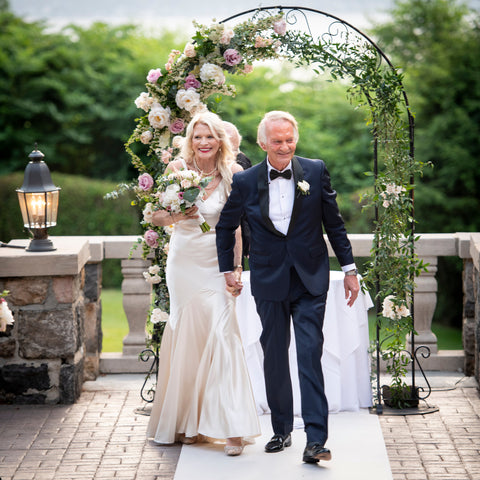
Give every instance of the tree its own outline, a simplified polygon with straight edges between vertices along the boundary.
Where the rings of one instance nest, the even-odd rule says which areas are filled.
[[[384,48],[405,71],[405,83],[416,117],[416,157],[424,162],[431,162],[434,169],[427,169],[424,178],[420,179],[416,193],[416,217],[419,231],[453,232],[458,231],[478,231],[480,227],[478,185],[480,181],[480,172],[477,166],[480,153],[480,34],[478,13],[470,10],[464,5],[455,0],[407,0],[396,2],[392,15],[392,21],[376,28],[375,32]]]
[[[397,0],[392,13],[392,20],[375,28],[374,32],[381,47],[404,69],[406,90],[416,116],[415,144],[416,148],[416,158],[424,162],[431,162],[434,168],[425,170],[424,178],[417,179],[415,198],[415,213],[418,232],[439,232],[478,231],[480,227],[480,197],[477,192],[480,181],[478,162],[480,155],[480,41],[479,14],[456,0]],[[438,277],[439,282],[438,303],[435,315],[436,321],[461,327],[461,282],[451,282],[452,278],[461,279],[462,264],[457,258],[440,259]]]
[[[129,159],[123,147],[138,113],[133,101],[145,80],[147,70],[167,56],[176,35],[168,31],[158,38],[147,38],[134,26],[113,27],[98,23],[88,28],[71,25],[58,33],[49,33],[42,22],[26,23],[5,9],[0,11],[0,147],[2,153],[0,174],[23,169],[36,141],[45,155],[52,170],[101,178],[124,180],[129,176]]]

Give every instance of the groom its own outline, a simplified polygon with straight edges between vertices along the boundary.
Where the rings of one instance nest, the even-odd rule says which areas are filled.
[[[302,461],[309,463],[332,459],[330,451],[324,446],[328,435],[328,406],[325,394],[321,358],[323,346],[323,324],[329,279],[329,261],[327,248],[323,235],[322,224],[345,274],[345,299],[351,307],[359,294],[359,285],[350,243],[336,201],[336,192],[332,189],[328,172],[323,161],[294,156],[298,137],[298,129],[296,119],[287,112],[274,111],[267,113],[259,125],[257,142],[267,155],[263,162],[233,176],[232,190],[216,227],[217,247],[220,269],[224,274],[229,291],[240,290],[242,286],[234,274],[233,253],[235,231],[244,213],[250,228],[251,240],[249,262],[251,273],[251,287],[263,328],[260,340],[263,349],[266,390],[274,435],[264,448],[267,453],[278,452],[291,445],[291,432],[293,428],[293,399],[289,368],[288,351],[290,340],[290,317],[293,321],[296,344],[301,397],[301,407],[307,439]]]

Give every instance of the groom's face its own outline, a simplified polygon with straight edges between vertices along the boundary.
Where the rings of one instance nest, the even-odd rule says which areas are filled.
[[[261,143],[261,148],[267,153],[270,164],[275,168],[282,171],[288,164],[294,155],[296,147],[296,143],[294,129],[293,125],[287,120],[280,119],[268,122],[266,126],[266,143]]]

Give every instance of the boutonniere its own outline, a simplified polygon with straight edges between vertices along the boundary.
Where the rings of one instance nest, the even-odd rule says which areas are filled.
[[[303,180],[304,181],[298,181],[297,184],[297,188],[302,195],[309,195],[310,193],[310,185],[307,181]]]

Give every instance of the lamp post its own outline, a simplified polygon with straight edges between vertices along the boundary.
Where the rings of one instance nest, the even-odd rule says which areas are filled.
[[[23,184],[17,191],[21,211],[25,228],[29,229],[33,235],[33,237],[26,251],[35,252],[51,251],[56,250],[52,242],[48,237],[47,229],[56,225],[59,195],[60,188],[53,184],[48,166],[43,160],[44,154],[37,149],[37,144],[35,144],[35,148],[29,155],[30,161],[27,165],[25,171]]]

